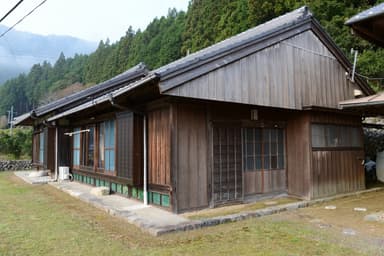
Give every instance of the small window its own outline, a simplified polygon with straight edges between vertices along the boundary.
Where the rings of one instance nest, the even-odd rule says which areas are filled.
[[[83,166],[93,167],[94,163],[94,130],[95,130],[93,126],[91,126],[86,128],[87,132],[83,133],[81,137],[82,145],[81,144],[82,157],[81,161]]]
[[[74,129],[73,140],[73,165],[75,166],[79,166],[80,164],[80,128],[76,128]]]
[[[44,132],[41,132],[39,135],[39,163],[43,164],[44,162],[44,155],[45,139]]]
[[[115,170],[115,122],[114,120],[110,120],[99,124],[99,162],[98,164],[99,168],[103,168],[105,172],[114,172]]]
[[[339,125],[321,124],[312,124],[312,147],[315,148],[349,148],[353,147],[360,148],[362,147],[362,141],[360,129],[357,127]]]

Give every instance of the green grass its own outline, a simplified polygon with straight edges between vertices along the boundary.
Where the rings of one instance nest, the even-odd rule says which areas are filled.
[[[194,212],[187,213],[183,214],[183,216],[192,220],[196,220],[222,216],[239,213],[243,212],[259,210],[267,207],[280,205],[287,204],[299,201],[298,199],[287,197],[280,197],[282,198],[267,199],[252,203],[234,205],[221,207],[210,209],[206,209]],[[270,202],[271,201],[277,203],[269,206],[265,202]]]
[[[303,224],[286,221],[278,221],[265,218],[253,219],[235,223],[226,224],[194,231],[171,234],[160,237],[153,237],[142,232],[136,227],[109,215],[61,192],[47,185],[35,186],[27,185],[10,173],[0,173],[0,255],[128,255],[361,255],[361,252],[330,242],[325,234],[317,232]]]

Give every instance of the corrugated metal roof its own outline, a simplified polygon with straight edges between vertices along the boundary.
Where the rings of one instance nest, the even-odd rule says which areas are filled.
[[[31,114],[32,113],[28,112],[26,113],[21,115],[14,118],[13,123],[16,126],[30,118]]]
[[[139,79],[148,74],[148,70],[145,64],[141,63],[106,81],[73,94],[67,96],[42,106],[41,106],[34,110],[34,112],[37,116],[41,116],[50,112],[66,106],[78,102],[83,103],[84,101],[88,101],[90,97],[94,98],[111,91],[120,88],[125,85]]]
[[[372,106],[377,106],[379,105],[384,106],[384,92],[380,92],[380,93],[373,95],[372,95],[365,97],[339,102],[339,104],[342,109],[353,108],[365,107]]]
[[[300,8],[271,20],[267,22],[245,31],[239,34],[206,48],[159,68],[153,71],[154,73],[158,74],[162,78],[169,74],[181,69],[188,67],[207,59],[220,55],[225,52],[232,49],[264,37],[274,32],[293,25],[302,21],[309,19],[313,16],[306,6]]]
[[[359,13],[348,20],[345,24],[348,25],[352,25],[354,24],[380,15],[384,15],[384,3],[382,3],[378,5]]]
[[[49,122],[65,117],[78,112],[81,111],[91,108],[102,103],[108,102],[114,98],[124,94],[125,93],[134,89],[156,78],[156,76],[154,75],[149,75],[137,81],[130,83],[130,84],[116,90],[107,94],[105,94],[99,97],[89,101],[63,112],[51,117],[47,120]]]

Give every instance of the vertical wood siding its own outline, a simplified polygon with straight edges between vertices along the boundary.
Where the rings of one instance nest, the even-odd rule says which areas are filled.
[[[134,185],[141,185],[143,177],[142,167],[143,157],[143,129],[142,118],[135,114],[131,112],[118,113],[116,122],[117,126],[117,164],[117,176],[120,177],[132,179]]]
[[[312,175],[313,179],[312,184],[313,188],[312,195],[313,198],[317,198],[360,190],[365,188],[364,170],[361,162],[364,155],[364,151],[312,151]]]
[[[58,151],[59,158],[58,160],[59,166],[70,166],[71,164],[71,154],[68,152],[71,152],[71,137],[67,135],[64,134],[71,131],[71,130],[67,128],[59,128],[58,136],[59,144],[59,148],[58,146],[59,153]]]
[[[45,128],[44,130],[45,138],[44,143],[45,141],[44,154],[45,152],[44,161],[44,168],[48,169],[51,173],[55,171],[55,156],[56,158],[55,151],[55,142],[56,144],[55,137],[55,128]]]
[[[208,207],[208,148],[207,129],[206,110],[204,105],[177,104],[177,138],[178,148],[177,155],[171,156],[177,158],[177,188],[178,210],[181,211],[189,209]]]
[[[169,120],[170,112],[168,107],[154,110],[148,113],[148,174],[148,178],[149,184],[168,186],[171,186],[170,171],[170,124]]]
[[[312,151],[311,156],[312,154],[312,190],[311,197],[318,198],[333,195],[340,193],[345,193],[360,190],[365,188],[365,184],[364,169],[361,163],[364,158],[364,153],[363,149],[358,150],[339,149],[327,150],[320,150]],[[314,123],[343,125],[360,126],[361,124],[360,116],[352,116],[317,112],[313,112],[311,116],[311,122]]]
[[[310,30],[255,53],[235,62],[208,73],[196,79],[164,92],[166,94],[186,97],[243,103],[292,109],[300,109],[304,106],[310,106],[337,107],[339,101],[354,98],[353,91],[354,87],[346,78],[344,69],[332,54]]]
[[[132,178],[133,174],[133,166],[132,162],[133,158],[132,156],[134,143],[133,142],[133,112],[127,112],[125,113],[121,113],[117,114],[116,123],[116,127],[117,131],[116,136],[117,147],[116,158],[117,156],[116,162],[117,176],[127,178]]]
[[[39,138],[40,134],[35,131],[34,135],[33,133],[32,144],[33,145],[32,152],[32,162],[35,164],[39,163]]]
[[[310,128],[310,118],[309,113],[303,113],[293,117],[288,121],[287,130],[287,167],[287,171],[288,193],[298,196],[308,198],[310,197],[310,183],[311,157]]]

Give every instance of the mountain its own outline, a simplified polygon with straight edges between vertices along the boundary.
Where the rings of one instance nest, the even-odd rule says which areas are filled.
[[[0,84],[3,84],[7,80],[18,75],[23,72],[27,73],[32,66],[37,63],[42,63],[43,61],[47,61],[53,64],[58,58],[62,51],[66,57],[70,57],[76,54],[88,54],[94,51],[97,46],[97,42],[91,42],[68,36],[47,35],[47,36],[14,30],[12,30],[4,36],[0,38]],[[0,24],[0,34],[9,28]]]

